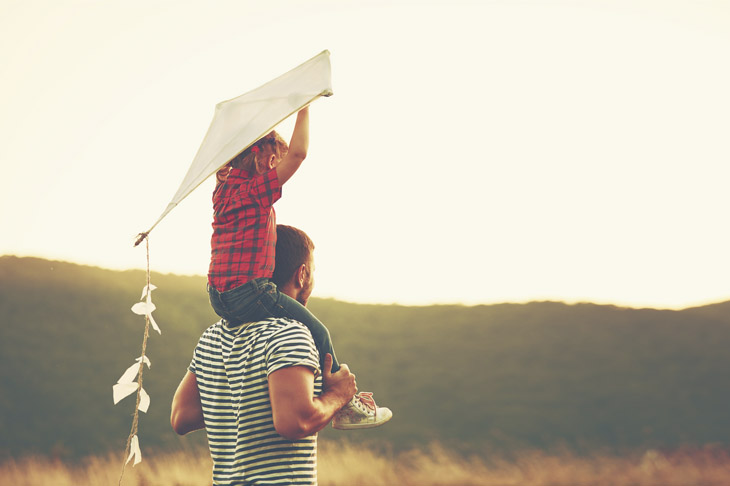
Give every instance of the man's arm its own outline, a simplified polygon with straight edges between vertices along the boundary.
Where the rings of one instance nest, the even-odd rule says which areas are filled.
[[[173,429],[178,435],[184,435],[193,431],[205,428],[201,402],[195,374],[188,371],[180,383],[173,398],[170,421]]]
[[[276,168],[277,176],[280,186],[288,181],[299,168],[306,157],[309,143],[309,107],[307,106],[298,112],[295,125],[289,145],[289,149],[287,153]]]
[[[323,375],[325,390],[319,397],[314,397],[314,370],[305,366],[293,366],[280,369],[268,375],[269,391],[273,414],[274,427],[279,434],[288,439],[295,440],[312,435],[324,428],[332,419],[335,413],[347,403],[357,391],[355,375],[350,372],[348,366],[343,364],[337,373],[331,374],[332,356],[327,354],[325,358],[325,369]]]

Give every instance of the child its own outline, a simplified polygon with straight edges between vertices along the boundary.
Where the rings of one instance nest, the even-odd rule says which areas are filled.
[[[327,328],[301,304],[280,291],[271,280],[275,263],[276,227],[274,204],[281,196],[281,187],[298,169],[306,156],[309,139],[309,110],[306,106],[298,114],[289,146],[274,130],[234,158],[217,173],[217,182],[213,196],[214,214],[211,259],[208,280],[208,289],[211,305],[217,314],[235,325],[275,317],[287,317],[299,321],[309,329],[319,352],[323,366],[326,353],[333,356],[332,372],[336,372],[339,367]],[[369,393],[360,393],[336,414],[333,420],[333,427],[348,429],[374,427],[387,422],[393,414],[387,409],[376,406]]]

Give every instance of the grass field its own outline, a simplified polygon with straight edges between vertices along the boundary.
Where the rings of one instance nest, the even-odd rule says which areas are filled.
[[[320,446],[319,463],[319,485],[372,486],[457,486],[481,485],[488,486],[578,486],[582,485],[643,486],[685,486],[690,485],[717,486],[730,484],[730,451],[716,447],[662,452],[651,450],[622,457],[606,454],[580,457],[567,452],[526,451],[511,457],[462,458],[435,444],[425,450],[415,450],[399,454],[377,454],[354,445],[338,445],[323,442]],[[101,457],[90,457],[74,465],[43,457],[28,457],[0,463],[0,483],[18,486],[98,486],[118,484],[121,470],[121,457],[109,455]],[[198,452],[149,453],[138,466],[125,468],[122,484],[129,486],[198,486],[211,484],[210,475],[211,464],[206,450]]]

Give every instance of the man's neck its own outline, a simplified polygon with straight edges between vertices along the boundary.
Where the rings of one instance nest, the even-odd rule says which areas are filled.
[[[297,300],[299,293],[298,289],[290,282],[280,287],[279,286],[279,291],[285,294],[295,300]]]

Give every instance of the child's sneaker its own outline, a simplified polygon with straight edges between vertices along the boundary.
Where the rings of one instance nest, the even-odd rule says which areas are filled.
[[[392,413],[388,408],[376,406],[374,401],[370,392],[360,392],[352,398],[352,400],[336,413],[333,419],[332,424],[333,428],[345,430],[350,429],[370,428],[379,426],[392,419]]]

